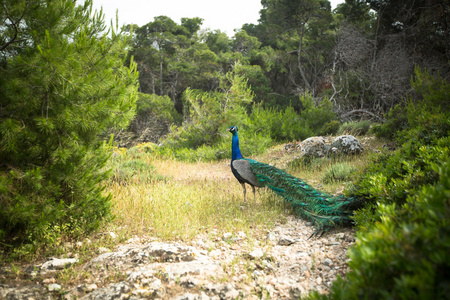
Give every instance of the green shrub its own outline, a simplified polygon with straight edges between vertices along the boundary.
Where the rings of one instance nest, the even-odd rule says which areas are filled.
[[[382,139],[393,140],[397,138],[397,133],[403,130],[406,130],[409,126],[407,115],[405,111],[404,105],[398,104],[388,112],[387,119],[386,123],[374,125],[371,129],[371,132],[378,138]]]
[[[128,40],[123,32],[116,30],[106,30],[101,16],[91,17],[92,1],[87,1],[83,6],[69,0],[47,2],[35,1],[26,4],[22,1],[2,1],[2,6],[12,6],[10,18],[23,22],[16,34],[17,47],[11,45],[3,49],[0,64],[0,229],[0,250],[19,255],[28,253],[43,245],[51,244],[62,235],[69,237],[88,233],[98,228],[101,223],[109,219],[111,195],[104,193],[104,184],[111,172],[104,167],[111,154],[111,144],[104,143],[100,138],[101,134],[111,128],[125,128],[134,114],[138,76],[134,62],[129,69],[124,65]],[[2,38],[9,39],[7,31],[2,30]]]
[[[355,122],[347,122],[341,125],[339,129],[339,135],[348,134],[356,136],[361,135],[366,135],[369,131],[371,125],[371,121],[363,120],[365,121]]]
[[[352,190],[353,195],[365,199],[367,204],[365,208],[355,212],[354,219],[357,225],[358,244],[350,251],[350,270],[345,280],[340,279],[335,282],[329,295],[312,294],[312,299],[447,299],[450,292],[449,261],[447,257],[450,249],[450,206],[448,201],[450,194],[450,113],[446,107],[449,93],[449,84],[437,77],[430,77],[426,72],[422,73],[416,70],[416,80],[411,84],[420,96],[413,101],[410,97],[404,109],[408,119],[408,128],[396,134],[397,139],[404,144],[391,155],[384,154],[376,158],[357,181]]]
[[[221,141],[213,146],[204,145],[195,149],[189,148],[182,148],[171,153],[171,155],[181,160],[193,162],[200,161],[212,161],[222,159],[231,158],[231,136],[228,131],[224,130],[224,134],[222,137]],[[247,157],[259,154],[268,148],[272,144],[272,140],[268,137],[261,133],[257,134],[252,133],[245,127],[240,128],[239,132],[240,146],[242,154]]]
[[[312,135],[323,135],[330,134],[330,130],[334,129],[336,125],[332,125],[332,121],[337,121],[337,116],[333,110],[333,107],[331,102],[328,98],[324,98],[320,101],[316,105],[313,98],[311,94],[300,95],[300,100],[304,108],[301,113],[301,118],[303,121],[302,125],[308,127],[312,131]]]
[[[178,123],[181,121],[181,117],[175,109],[172,101],[167,95],[161,96],[153,94],[138,93],[138,99],[136,103],[136,117],[143,116],[147,114],[151,113],[155,115],[159,118],[169,123]]]
[[[357,169],[346,163],[340,163],[332,165],[326,168],[325,173],[322,179],[323,183],[329,183],[341,181],[346,181],[351,180],[353,174],[354,174],[356,170]]]
[[[110,180],[124,185],[132,183],[146,183],[158,180],[164,180],[164,177],[155,172],[155,167],[148,162],[148,153],[154,152],[157,146],[151,143],[144,143],[129,149],[116,149],[108,163],[108,167],[112,169],[113,174]]]
[[[291,105],[282,110],[275,108],[265,108],[261,105],[254,106],[252,112],[249,117],[249,125],[252,131],[257,132],[264,129],[265,134],[269,135],[272,140],[280,142],[298,140],[302,140],[315,135],[321,135],[334,134],[339,126],[336,115],[332,110],[331,102],[324,98],[316,107],[314,100],[310,94],[300,96],[300,100],[304,108],[299,115]]]
[[[319,135],[336,135],[339,131],[341,124],[338,120],[331,120],[333,121],[326,122],[323,126],[321,131]]]
[[[172,152],[176,152],[184,148],[194,150],[205,145],[213,147],[218,144],[226,133],[226,129],[232,125],[236,125],[240,126],[246,123],[247,118],[246,109],[253,100],[253,96],[245,78],[242,76],[238,75],[241,65],[237,62],[233,70],[226,74],[226,79],[222,83],[223,92],[219,91],[211,92],[206,92],[198,90],[187,89],[184,93],[185,111],[185,116],[186,120],[182,126],[172,126],[171,131],[162,142],[165,149],[170,148]]]
[[[349,264],[351,271],[347,273],[345,280],[340,279],[334,282],[329,295],[321,295],[314,293],[309,299],[439,299],[447,299],[450,292],[450,278],[448,274],[450,263],[448,256],[450,252],[450,206],[448,201],[450,196],[450,161],[448,157],[438,165],[433,163],[432,169],[438,175],[439,180],[436,185],[424,185],[419,189],[417,194],[408,196],[404,205],[390,204],[380,204],[377,209],[381,217],[381,222],[377,222],[369,232],[359,232],[357,236],[358,242],[350,251],[349,255],[351,260]]]
[[[282,141],[303,140],[313,135],[312,130],[305,123],[301,116],[294,111],[293,107],[289,106],[283,110],[279,110],[274,108],[264,108],[260,105],[255,105],[249,117],[249,126],[251,131],[264,133],[269,136],[273,141]]]
[[[442,118],[441,114],[448,115],[449,108],[450,86],[447,82],[438,75],[434,76],[430,75],[426,70],[422,71],[416,66],[414,78],[411,81],[411,86],[413,89],[413,93],[407,96],[401,105],[397,105],[388,112],[387,121],[383,124],[372,127],[372,131],[378,138],[395,139],[399,138],[398,133],[403,132],[411,128],[416,128],[426,124],[433,116]],[[433,121],[435,123],[445,124],[445,122]],[[407,136],[403,141],[408,139]]]

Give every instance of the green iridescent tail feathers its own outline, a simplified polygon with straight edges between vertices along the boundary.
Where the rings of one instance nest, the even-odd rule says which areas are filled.
[[[296,214],[300,217],[313,223],[317,230],[313,235],[317,234],[321,235],[333,227],[349,225],[352,223],[351,215],[354,210],[360,206],[360,200],[352,197],[336,196],[330,195],[317,190],[307,184],[302,180],[291,175],[273,166],[250,159],[244,159],[249,161],[252,171],[256,176],[259,181],[279,195],[291,204]]]

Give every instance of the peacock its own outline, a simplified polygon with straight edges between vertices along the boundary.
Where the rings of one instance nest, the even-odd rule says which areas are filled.
[[[232,148],[231,169],[233,174],[242,186],[244,195],[244,203],[246,200],[246,183],[252,187],[254,198],[256,198],[255,191],[255,187],[268,187],[290,204],[298,216],[313,223],[317,229],[313,235],[319,234],[321,235],[330,229],[339,226],[351,225],[352,221],[351,217],[354,210],[361,207],[363,201],[354,197],[335,196],[327,194],[315,189],[302,180],[291,175],[275,167],[252,159],[244,158],[240,152],[237,126],[231,126],[228,130],[232,135]]]

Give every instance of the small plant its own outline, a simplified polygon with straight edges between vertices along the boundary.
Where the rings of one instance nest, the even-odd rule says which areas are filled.
[[[327,183],[347,181],[351,180],[352,176],[355,172],[356,168],[352,166],[347,163],[340,163],[333,165],[326,168],[325,173],[322,179],[322,182]]]
[[[369,131],[371,125],[371,121],[363,120],[365,121],[355,122],[347,122],[341,125],[338,132],[342,135],[345,134],[356,135],[354,136],[362,135],[366,135]]]
[[[333,120],[324,124],[321,131],[320,130],[319,135],[336,135],[338,132],[340,128],[341,124],[338,120]]]

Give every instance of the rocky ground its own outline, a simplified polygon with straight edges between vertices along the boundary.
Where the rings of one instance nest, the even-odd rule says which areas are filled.
[[[30,278],[37,276],[44,278],[41,282],[30,284],[23,282],[12,284],[0,284],[0,299],[181,299],[297,299],[313,290],[326,294],[332,281],[339,275],[345,275],[347,268],[347,250],[354,242],[354,231],[350,229],[342,229],[319,238],[309,238],[315,229],[306,222],[292,217],[282,224],[278,224],[271,230],[257,236],[249,236],[243,232],[231,232],[220,236],[213,233],[198,236],[191,244],[171,243],[161,242],[151,238],[132,238],[112,251],[100,249],[103,253],[78,268],[78,272],[89,272],[96,274],[78,286],[65,286],[59,283],[56,275],[59,269],[78,264],[76,254],[71,258],[55,258],[38,265],[32,265],[24,268]],[[105,285],[105,277],[109,283]]]

